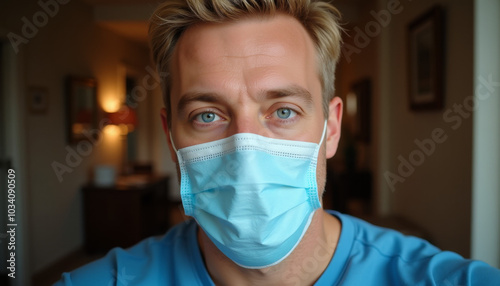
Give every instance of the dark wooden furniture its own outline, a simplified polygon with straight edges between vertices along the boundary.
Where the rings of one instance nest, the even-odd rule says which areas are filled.
[[[169,213],[170,204],[168,198],[168,177],[162,176],[140,175],[119,178],[116,185],[112,187],[98,187],[92,184],[88,184],[83,187],[85,222],[85,247],[88,252],[105,252],[116,246],[127,248],[147,237],[154,235],[160,235],[165,233],[169,226]]]

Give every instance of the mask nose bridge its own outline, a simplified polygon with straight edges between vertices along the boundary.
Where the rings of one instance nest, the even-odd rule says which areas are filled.
[[[234,144],[231,149],[233,150],[229,156],[230,160],[225,162],[225,170],[228,174],[234,178],[239,178],[243,174],[246,176],[251,175],[252,171],[251,166],[253,166],[252,161],[255,160],[255,155],[254,151],[256,150],[256,146],[255,137],[247,135],[242,136],[244,137],[238,136],[240,143],[233,141],[232,144]],[[244,132],[248,134],[250,132]]]
[[[230,134],[226,137],[229,137],[236,134],[245,133],[249,133],[267,137],[266,134],[259,134],[263,132],[252,132],[252,130],[245,128],[242,129],[237,126],[235,130]],[[324,140],[327,129],[327,120],[325,120],[323,130],[319,144],[320,148]],[[176,147],[172,137],[172,133],[170,129],[169,131],[169,139],[174,150],[178,158],[180,156],[176,153],[178,153],[178,149]]]

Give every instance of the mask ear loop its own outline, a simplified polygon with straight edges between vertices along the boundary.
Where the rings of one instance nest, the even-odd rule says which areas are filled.
[[[173,141],[172,135],[170,129],[169,132],[169,138],[172,146],[176,154],[178,153],[178,151]]]
[[[319,145],[321,147],[323,141],[325,137],[327,128],[327,120],[325,120],[324,125],[324,126],[321,138]]]

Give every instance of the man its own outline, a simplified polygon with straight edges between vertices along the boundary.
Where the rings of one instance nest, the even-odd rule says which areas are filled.
[[[161,5],[153,16],[150,30],[153,54],[159,70],[168,73],[164,88],[165,108],[160,112],[172,159],[177,163],[183,204],[186,214],[195,218],[173,228],[163,238],[149,238],[128,250],[114,249],[104,258],[70,273],[64,274],[60,284],[75,285],[375,285],[500,285],[500,271],[480,262],[466,260],[453,253],[440,251],[425,241],[373,226],[355,218],[320,208],[326,178],[326,159],[334,156],[340,136],[342,102],[333,93],[335,64],[340,51],[340,32],[338,11],[325,2],[304,0],[232,1],[172,0]]]

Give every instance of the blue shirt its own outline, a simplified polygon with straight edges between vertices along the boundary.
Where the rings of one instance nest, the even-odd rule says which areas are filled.
[[[442,251],[424,240],[414,237],[404,235],[396,231],[375,226],[356,218],[333,211],[328,212],[341,220],[342,228],[336,251],[327,268],[315,285],[361,285],[365,286],[396,285],[441,285],[448,286],[471,285],[500,285],[500,270],[492,267],[483,262],[465,259],[453,252]],[[68,273],[64,273],[61,280],[55,285],[214,285],[204,265],[197,241],[197,225],[192,219],[174,227],[163,237],[149,238],[126,250],[116,248],[112,250],[103,258]],[[283,277],[283,282],[291,282],[310,267],[314,267],[315,261],[312,257],[310,260],[305,259],[297,270]],[[320,250],[315,255],[322,255]]]

